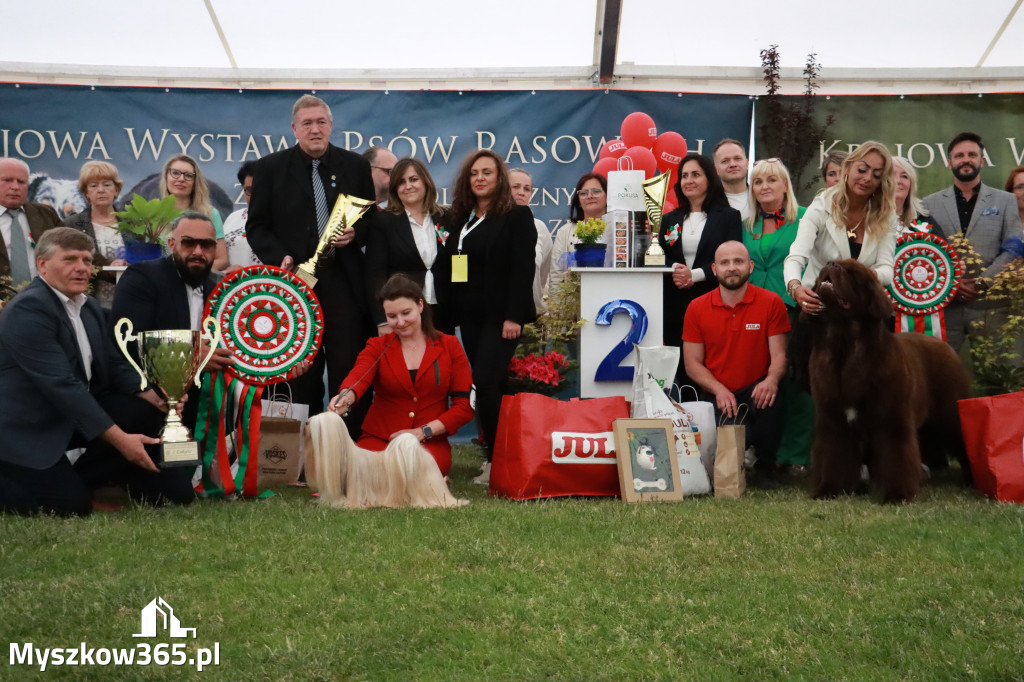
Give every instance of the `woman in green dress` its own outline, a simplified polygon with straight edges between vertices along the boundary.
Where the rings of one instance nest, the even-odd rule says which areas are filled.
[[[805,207],[799,206],[792,188],[789,172],[779,158],[758,160],[754,165],[750,181],[750,197],[751,215],[744,222],[743,239],[755,267],[749,281],[753,284],[774,292],[784,300],[792,324],[800,312],[787,292],[783,274],[783,265],[797,234],[799,222],[805,211]],[[779,466],[807,466],[813,435],[813,405],[810,395],[787,377],[780,385],[780,397],[783,402],[784,425],[782,438],[777,455]]]

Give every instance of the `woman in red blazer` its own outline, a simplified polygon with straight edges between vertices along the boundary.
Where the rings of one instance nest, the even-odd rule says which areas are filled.
[[[472,375],[466,355],[456,337],[437,332],[432,323],[429,306],[425,306],[421,286],[404,274],[395,274],[384,285],[379,295],[391,333],[370,339],[329,406],[333,411],[344,414],[373,385],[373,400],[362,426],[362,435],[356,444],[366,449],[382,451],[392,439],[402,433],[414,434],[434,458],[442,474],[447,475],[451,466],[451,449],[446,435],[455,432],[474,417],[470,403]]]

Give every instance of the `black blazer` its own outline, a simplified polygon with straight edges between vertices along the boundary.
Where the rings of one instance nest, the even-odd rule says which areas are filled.
[[[681,237],[670,246],[665,239],[667,234],[676,224],[682,229],[684,213],[677,209],[664,216],[658,238],[666,256],[666,265],[670,267],[677,263],[685,264],[692,270],[702,270],[705,274],[705,280],[688,289],[680,289],[673,283],[671,273],[666,273],[663,280],[663,340],[666,345],[682,346],[681,336],[685,311],[692,300],[714,289],[718,284],[712,269],[715,251],[725,241],[742,241],[742,227],[740,213],[726,204],[707,208],[707,221],[702,232],[693,263],[687,263],[683,255]]]
[[[111,346],[107,341],[104,313],[98,303],[89,296],[81,314],[93,357],[91,382],[87,378],[75,332],[59,298],[40,277],[36,277],[31,284],[8,304],[0,314],[0,405],[0,460],[37,470],[53,466],[64,454],[74,433],[78,433],[87,440],[93,440],[115,423],[93,397],[107,391],[134,393],[140,391],[140,376],[119,356],[109,355]]]
[[[537,233],[532,213],[527,206],[515,206],[506,214],[486,217],[464,240],[462,253],[468,256],[468,282],[450,284],[450,311],[454,323],[469,320],[480,322],[500,322],[507,320],[523,325],[537,318],[532,289],[535,269],[535,252]],[[452,218],[446,215],[442,222],[450,234],[445,248],[450,264],[451,256],[458,253],[459,235],[466,226],[452,223]]]
[[[258,160],[254,169],[253,188],[246,226],[247,239],[253,251],[263,263],[278,266],[287,255],[292,256],[297,266],[309,259],[315,252],[318,241],[318,232],[311,178],[311,159],[296,145]],[[324,288],[338,291],[337,300],[347,309],[354,305],[361,313],[368,314],[363,255],[360,247],[365,245],[367,232],[372,229],[377,211],[371,208],[355,224],[356,237],[354,243],[335,251],[334,255],[318,269],[318,277],[326,285],[315,289],[321,298]],[[374,201],[375,193],[369,163],[358,154],[330,145],[319,170],[327,197],[328,209],[332,211],[339,193]]]
[[[397,214],[384,210],[378,214],[374,228],[368,235],[365,255],[368,289],[375,324],[380,325],[386,322],[382,308],[377,301],[377,295],[389,276],[399,272],[408,275],[423,287],[427,270],[415,242],[410,221],[406,213]],[[437,250],[437,255],[430,269],[433,275],[438,304],[443,307],[450,283],[450,258],[446,253],[444,245],[434,237],[433,243]],[[442,212],[430,216],[436,226],[447,227]]]
[[[170,255],[159,259],[139,262],[132,265],[123,273],[115,289],[110,318],[113,326],[122,318],[129,318],[132,322],[134,332],[164,329],[191,329],[191,322],[186,288]],[[212,273],[203,284],[204,300],[209,297],[218,280]]]

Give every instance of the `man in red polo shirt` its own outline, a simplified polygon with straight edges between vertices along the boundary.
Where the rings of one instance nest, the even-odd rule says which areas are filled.
[[[776,453],[782,433],[782,410],[777,398],[779,382],[786,370],[786,341],[790,326],[784,303],[776,293],[747,283],[754,266],[744,245],[737,241],[727,241],[716,249],[713,271],[719,283],[718,288],[694,300],[689,307],[684,319],[683,352],[686,373],[701,386],[716,406],[716,415],[736,416],[739,405],[746,404],[747,444],[753,446],[757,457],[755,486],[777,488]]]

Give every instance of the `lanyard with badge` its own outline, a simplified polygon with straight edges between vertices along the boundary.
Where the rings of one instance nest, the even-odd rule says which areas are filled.
[[[481,216],[473,222],[475,215],[475,208],[471,213],[464,228],[460,233],[458,245],[458,253],[452,256],[452,277],[451,281],[454,283],[464,283],[468,282],[468,256],[462,253],[463,242],[465,237],[471,232],[484,220],[485,216]]]

